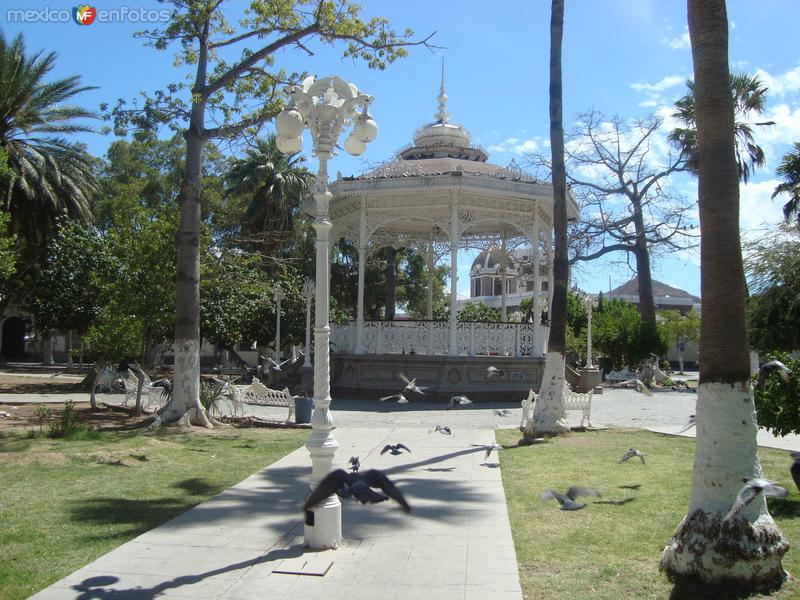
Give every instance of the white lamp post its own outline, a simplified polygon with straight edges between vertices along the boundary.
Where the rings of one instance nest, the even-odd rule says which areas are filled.
[[[592,314],[593,308],[597,305],[597,301],[592,297],[587,294],[584,298],[584,304],[586,308],[588,321],[587,338],[587,355],[586,368],[590,369],[594,367],[592,353]]]
[[[315,293],[315,283],[311,280],[305,280],[303,287],[303,292],[306,302],[306,324],[305,347],[305,355],[303,367],[305,368],[311,366],[311,346],[310,342],[311,324],[311,305],[313,301]]]
[[[320,160],[314,193],[316,208],[314,227],[316,231],[316,289],[314,343],[315,349],[312,433],[306,446],[311,456],[312,466],[312,486],[316,484],[330,472],[338,443],[332,434],[333,420],[330,411],[330,368],[329,283],[330,273],[329,240],[332,224],[329,218],[329,204],[331,195],[328,189],[327,162],[335,152],[336,142],[343,128],[356,121],[352,131],[345,141],[344,148],[351,155],[360,155],[377,134],[377,126],[368,113],[368,107],[373,98],[360,92],[356,86],[334,76],[317,79],[309,77],[299,86],[290,86],[291,102],[276,118],[277,146],[284,153],[298,152],[302,146],[301,136],[304,128],[308,128],[313,140],[313,154]],[[341,544],[341,505],[337,496],[333,494],[305,514],[305,544],[313,549],[335,548]],[[357,116],[359,106],[363,111]]]
[[[281,330],[281,302],[285,295],[285,294],[280,287],[275,289],[274,295],[274,299],[276,303],[276,330],[275,353],[275,360],[278,364],[282,360],[280,344]]]

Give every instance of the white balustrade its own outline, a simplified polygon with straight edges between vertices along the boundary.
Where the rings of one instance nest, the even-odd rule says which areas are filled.
[[[450,342],[449,322],[445,321],[399,320],[395,321],[364,321],[362,341],[365,354],[425,354],[444,355],[449,354]],[[457,345],[460,355],[479,355],[544,356],[549,328],[540,325],[539,336],[534,335],[534,325],[527,323],[473,322],[458,322],[457,327]],[[332,338],[336,352],[354,353],[357,327],[355,320],[345,324],[332,325]]]

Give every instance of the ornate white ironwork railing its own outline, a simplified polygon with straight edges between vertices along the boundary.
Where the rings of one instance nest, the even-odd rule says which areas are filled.
[[[448,321],[399,320],[395,321],[365,321],[362,338],[365,354],[401,354],[449,355],[450,334]],[[525,323],[459,322],[457,326],[458,355],[469,355],[543,356],[545,351],[550,327],[540,325],[537,338],[534,325]],[[357,327],[355,320],[345,324],[332,324],[332,339],[336,352],[354,353]]]

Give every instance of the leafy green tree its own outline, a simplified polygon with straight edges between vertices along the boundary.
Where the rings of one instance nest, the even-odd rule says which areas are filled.
[[[461,310],[457,314],[458,321],[463,322],[500,322],[501,313],[499,309],[490,307],[483,301],[476,304],[472,302],[466,302]]]
[[[797,409],[797,400],[800,396],[800,377],[793,374],[800,373],[800,359],[792,359],[788,353],[768,353],[762,357],[766,361],[777,359],[784,363],[793,373],[788,382],[783,380],[777,372],[770,373],[763,387],[755,386],[755,376],[753,381],[756,408],[759,426],[768,428],[774,435],[781,436],[800,433],[800,413]]]
[[[683,354],[686,342],[699,340],[700,330],[700,315],[692,309],[686,315],[682,315],[679,310],[671,310],[659,311],[658,315],[661,326],[665,334],[668,343],[675,344],[678,351],[679,363],[679,373],[684,374],[683,361]]]
[[[280,50],[294,48],[307,49],[307,42],[316,39],[327,45],[345,43],[344,57],[363,59],[372,68],[381,68],[406,54],[405,46],[428,43],[410,41],[411,30],[398,35],[382,17],[364,20],[360,17],[360,7],[345,0],[291,0],[287,2],[251,1],[236,30],[225,18],[222,1],[217,0],[170,0],[173,9],[170,20],[163,28],[140,33],[150,45],[161,51],[178,42],[175,64],[192,70],[189,82],[172,84],[146,98],[143,106],[129,109],[122,100],[113,112],[116,130],[120,132],[129,126],[151,130],[158,123],[165,123],[183,134],[186,141],[186,160],[180,198],[180,221],[177,234],[177,265],[175,359],[176,384],[172,398],[174,413],[179,417],[192,405],[201,424],[210,426],[199,402],[199,367],[200,239],[203,147],[211,140],[236,138],[244,133],[251,133],[278,114],[283,105],[282,87],[286,83],[298,83],[303,75],[275,67],[276,55]]]
[[[47,81],[47,76],[55,67],[57,55],[53,52],[45,54],[41,51],[27,54],[22,33],[18,34],[10,43],[0,31],[0,112],[3,116],[3,125],[0,129],[0,143],[7,155],[8,165],[15,176],[8,193],[3,195],[2,209],[10,214],[12,232],[20,234],[29,244],[41,248],[54,228],[56,218],[63,213],[84,223],[91,223],[90,201],[97,184],[94,159],[81,146],[62,137],[73,133],[91,131],[81,120],[96,117],[93,113],[70,103],[79,93],[93,88],[81,85],[79,76]]]
[[[108,251],[106,241],[98,235],[97,231],[78,222],[64,219],[59,222],[55,233],[48,242],[45,262],[36,273],[31,292],[26,298],[26,308],[34,315],[37,328],[46,334],[55,329],[66,331],[76,330],[80,334],[84,334],[96,319],[102,306],[103,295],[102,291],[107,279],[113,277],[114,262]]]
[[[763,114],[766,102],[766,88],[757,75],[739,73],[730,75],[730,86],[734,105],[735,123],[735,151],[740,181],[747,183],[753,170],[766,164],[763,149],[755,142],[753,126],[760,127],[774,125],[774,121],[754,122],[750,120]],[[673,129],[669,136],[669,140],[682,149],[687,159],[687,168],[697,175],[699,168],[699,159],[696,122],[695,86],[693,80],[688,80],[687,86],[690,92],[675,102],[676,110],[672,116],[685,126]]]
[[[614,369],[620,369],[624,366],[636,367],[652,354],[661,355],[666,351],[666,342],[661,333],[647,322],[642,320],[635,306],[622,300],[614,299],[601,302],[593,313],[593,345],[611,361]]]
[[[399,270],[400,274],[397,292],[397,301],[407,314],[413,318],[420,319],[428,319],[428,268],[425,258],[417,253],[407,251],[402,254]],[[445,265],[433,266],[432,315],[435,320],[445,320],[449,312],[449,296],[445,296],[445,281],[449,271]]]
[[[236,200],[244,208],[240,233],[241,241],[260,252],[265,259],[275,258],[282,243],[295,232],[294,222],[298,214],[301,198],[309,193],[314,177],[302,164],[306,159],[299,154],[285,155],[277,149],[275,135],[271,134],[266,138],[256,138],[255,146],[247,149],[245,158],[235,160],[226,174],[227,194]]]
[[[9,231],[10,215],[4,210],[0,208],[0,304],[2,304],[2,298],[6,295],[3,291],[6,284],[15,273],[18,252],[15,235]],[[14,172],[9,168],[5,151],[0,146],[0,206],[5,206],[4,200],[10,192],[10,188],[15,178]]]
[[[800,225],[784,224],[779,230],[745,245],[745,269],[749,283],[750,293],[747,304],[748,329],[752,346],[761,351],[792,351],[800,348]]]
[[[781,164],[776,168],[776,173],[784,178],[784,182],[780,183],[773,192],[772,196],[773,200],[778,194],[789,194],[789,200],[784,204],[783,209],[784,217],[788,221],[794,216],[798,224],[800,224],[800,143],[796,142],[792,151],[784,155]]]

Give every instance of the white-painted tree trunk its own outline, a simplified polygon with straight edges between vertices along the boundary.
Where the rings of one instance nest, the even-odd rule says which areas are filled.
[[[534,407],[533,417],[529,419],[525,426],[524,437],[530,439],[545,435],[556,435],[569,431],[563,403],[563,393],[565,378],[565,358],[563,354],[556,352],[547,352],[545,359],[545,366],[538,398]]]
[[[53,345],[54,339],[52,331],[49,330],[43,333],[43,365],[47,366],[51,366],[54,364],[53,353]]]
[[[199,363],[199,355],[200,345],[198,341],[185,339],[177,341],[175,349],[175,357],[173,390],[170,402],[159,412],[165,424],[177,421],[190,411],[190,420],[191,424],[214,428],[200,402],[199,393],[199,378],[195,377],[196,367]]]
[[[738,384],[704,383],[699,386],[696,414],[697,431],[695,460],[692,481],[692,493],[688,513],[662,553],[661,568],[671,577],[695,577],[708,582],[727,580],[749,586],[779,582],[784,576],[780,559],[788,549],[788,542],[771,517],[763,498],[757,500],[744,510],[736,522],[722,526],[721,519],[730,509],[743,485],[743,479],[760,476],[762,472],[757,455],[757,426],[753,395],[749,382]]]

